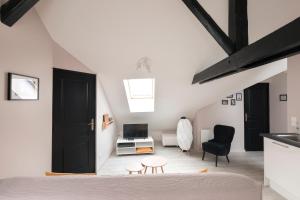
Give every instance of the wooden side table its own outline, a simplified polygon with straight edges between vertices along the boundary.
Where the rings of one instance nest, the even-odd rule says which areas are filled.
[[[137,164],[132,164],[126,167],[126,169],[129,173],[130,175],[134,173],[141,174],[142,174],[142,173],[144,169],[144,167],[139,163]]]
[[[160,168],[162,173],[164,173],[164,169],[163,167],[167,164],[167,160],[165,158],[158,156],[153,156],[145,158],[141,161],[142,164],[145,168],[144,174],[146,174],[148,167],[151,168],[152,168],[152,174],[157,174],[157,168]]]

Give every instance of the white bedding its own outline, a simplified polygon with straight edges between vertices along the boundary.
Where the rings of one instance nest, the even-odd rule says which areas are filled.
[[[195,174],[144,176],[129,176],[107,177],[51,177],[29,178],[18,178],[0,179],[0,200],[261,200],[262,194],[262,185],[244,176],[240,175],[224,173],[209,173],[207,174]]]

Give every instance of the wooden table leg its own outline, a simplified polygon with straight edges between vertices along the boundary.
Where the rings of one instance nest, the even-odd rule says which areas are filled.
[[[145,168],[144,174],[146,174],[147,170],[148,167],[146,165]]]
[[[129,171],[130,176],[132,173],[132,171]]]
[[[154,174],[154,167],[152,167],[152,174]]]
[[[142,174],[142,171],[138,171],[138,174]]]
[[[162,173],[164,173],[164,170],[162,165],[161,168]]]

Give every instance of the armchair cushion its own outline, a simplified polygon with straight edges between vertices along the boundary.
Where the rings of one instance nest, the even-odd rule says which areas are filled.
[[[211,153],[215,155],[226,155],[227,153],[226,146],[223,144],[218,143],[214,142],[206,142],[202,144],[203,150],[207,152]]]

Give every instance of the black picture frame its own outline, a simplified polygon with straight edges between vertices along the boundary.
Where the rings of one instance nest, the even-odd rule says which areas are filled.
[[[235,99],[231,99],[231,105],[234,106],[236,105],[236,100]]]
[[[280,94],[279,96],[279,100],[282,102],[287,101],[287,94]]]
[[[226,97],[227,98],[233,98],[234,95],[233,94]]]
[[[228,100],[224,100],[223,98],[222,103],[222,105],[228,105],[229,101],[228,103]]]
[[[236,93],[236,101],[242,101],[243,96],[242,93]]]
[[[7,100],[12,101],[35,101],[39,100],[39,85],[40,81],[39,78],[25,75],[14,73],[8,73],[7,78],[8,83],[7,92]],[[16,95],[13,95],[13,89],[14,85],[13,81],[14,77],[21,77],[29,80],[34,81],[36,88],[36,94],[31,98],[16,98]]]

